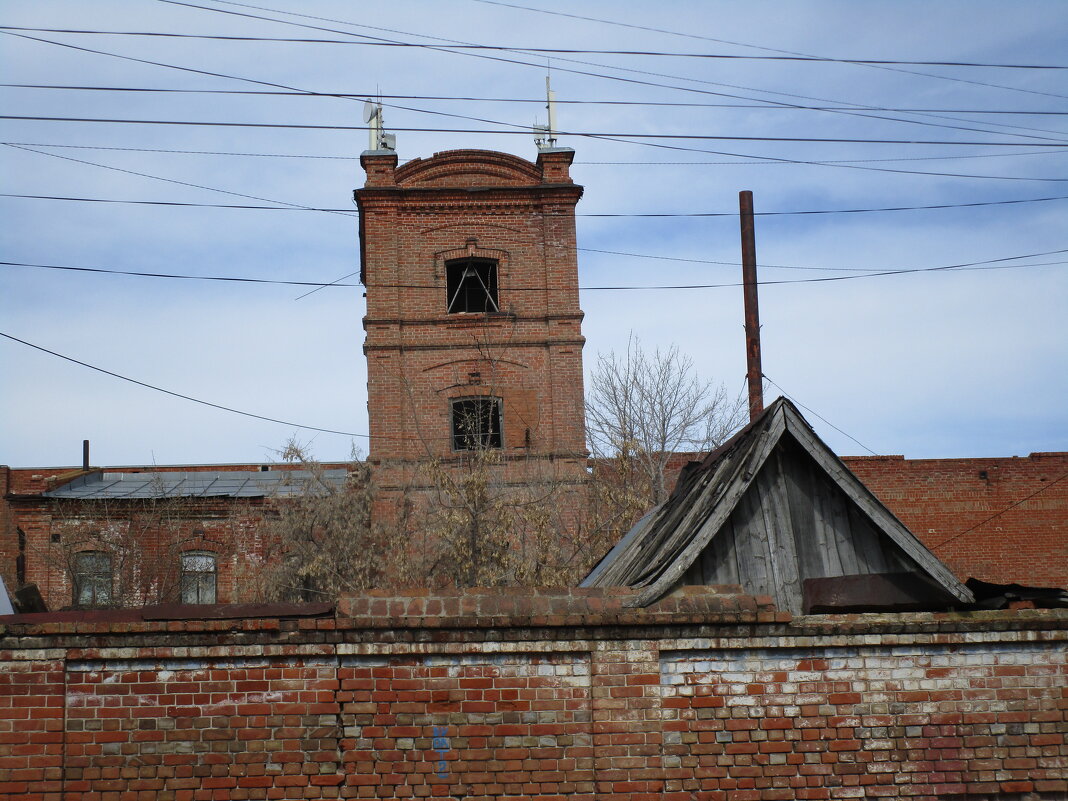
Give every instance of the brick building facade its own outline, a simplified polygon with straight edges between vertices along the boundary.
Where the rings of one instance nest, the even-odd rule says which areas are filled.
[[[844,464],[915,534],[961,578],[972,576],[990,582],[1068,588],[1068,452],[1033,453],[1026,457],[947,459],[906,459],[902,456],[843,457]]]
[[[972,577],[995,583],[1018,583],[1035,586],[1068,587],[1068,453],[1038,453],[1026,457],[910,460],[900,456],[842,457],[843,461],[901,521],[962,580]],[[73,604],[71,581],[55,563],[43,557],[50,547],[54,524],[73,511],[73,504],[53,502],[40,494],[84,474],[73,467],[13,469],[0,465],[0,574],[12,591],[26,582],[38,583],[51,609]],[[267,558],[266,542],[257,530],[262,518],[262,499],[213,498],[195,501],[184,515],[185,550],[218,554],[218,602],[240,601],[241,560]],[[156,468],[143,466],[108,468],[117,472],[165,470],[188,472],[257,472],[272,465],[202,465]],[[326,465],[337,470],[344,465]]]
[[[0,619],[0,798],[26,800],[424,798],[650,801],[786,801],[805,799],[905,798],[929,801],[1055,801],[1068,795],[1067,614],[1065,610],[792,617],[730,587],[685,589],[644,610],[626,609],[627,596],[614,590],[494,592],[389,597],[384,593],[342,600],[335,615],[313,616],[296,609],[260,609],[256,617],[176,620],[172,610],[51,615]]]
[[[548,470],[555,480],[581,481],[585,475],[581,311],[579,307],[574,209],[583,191],[568,176],[573,150],[552,148],[539,151],[535,164],[504,153],[473,150],[449,151],[397,167],[397,154],[384,150],[365,152],[360,159],[367,173],[365,186],[354,193],[360,212],[361,275],[367,298],[365,354],[367,358],[371,460],[382,488],[399,486],[410,474],[410,469],[429,459],[451,462],[482,446],[496,450],[510,466],[509,481],[532,481]]]
[[[304,491],[305,472],[284,464],[233,465],[127,466],[106,469],[50,468],[13,469],[0,465],[0,575],[11,592],[34,583],[51,610],[72,606],[136,606],[163,602],[230,603],[255,598],[263,568],[276,553],[269,525],[274,501]],[[317,479],[338,482],[347,474],[347,464],[326,464],[317,473]]]

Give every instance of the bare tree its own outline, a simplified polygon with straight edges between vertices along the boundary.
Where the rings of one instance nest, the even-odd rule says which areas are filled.
[[[697,378],[691,359],[673,345],[665,351],[646,352],[637,338],[630,336],[625,354],[617,355],[614,351],[599,355],[588,385],[586,409],[588,443],[594,458],[618,460],[617,468],[626,471],[628,481],[638,481],[650,505],[662,502],[668,495],[665,474],[670,459],[676,452],[706,452],[722,444],[744,421],[745,402],[743,397],[731,398],[723,385]]]
[[[341,595],[363,591],[379,584],[385,572],[387,550],[382,535],[371,522],[372,490],[368,467],[354,455],[342,480],[315,461],[305,445],[291,439],[279,453],[291,472],[285,482],[286,494],[270,498],[262,510],[262,527],[267,541],[266,554],[246,553],[242,569],[245,597],[257,600],[285,600],[330,601]]]
[[[406,501],[412,511],[407,521],[418,533],[406,540],[418,543],[422,559],[409,560],[406,581],[434,586],[561,585],[570,583],[583,576],[598,553],[590,551],[593,542],[582,529],[585,486],[558,476],[550,463],[528,463],[520,481],[509,475],[508,458],[498,449],[478,446],[446,460],[430,459],[421,466],[422,486],[408,489]]]

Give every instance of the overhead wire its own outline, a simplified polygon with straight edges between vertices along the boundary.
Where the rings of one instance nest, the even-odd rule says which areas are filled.
[[[266,85],[312,95],[332,96],[350,100],[356,99],[348,96],[330,95],[298,89],[294,87],[235,76],[211,72],[124,56],[119,54],[85,48],[5,31],[0,32],[11,35],[97,54],[112,56],[121,59],[163,67],[170,67],[178,70],[248,82],[259,85]],[[779,157],[763,156],[752,154],[745,154],[673,145],[662,142],[656,142],[634,141],[633,143],[642,146],[686,152],[698,152],[740,158],[753,158],[774,162],[795,163],[808,163],[803,161]],[[401,107],[414,112],[474,120],[517,128],[526,133],[527,127],[504,122],[448,113],[408,107]],[[894,171],[881,168],[864,165],[829,163],[821,166],[829,166],[850,169],[855,169],[879,171]],[[606,141],[622,141],[613,137],[600,135],[586,135],[590,138]],[[161,2],[172,3],[180,5],[190,5],[186,3],[179,3],[175,0],[157,0]],[[276,20],[271,20],[291,24],[300,24]],[[722,94],[711,92],[703,92],[707,94]],[[205,7],[193,6],[199,8]]]
[[[242,193],[210,186],[178,180],[113,166],[34,149],[30,147],[8,143],[0,143],[8,147],[47,156],[136,176],[233,196],[273,203],[302,210],[320,210],[304,205],[276,199]],[[321,210],[331,213],[340,213],[346,216],[352,216],[351,212],[345,212],[334,210]]]
[[[761,373],[761,377],[777,388],[784,396],[788,398],[794,403],[804,409],[839,433],[851,440],[873,455],[879,455],[873,450],[845,431],[832,423],[810,407],[806,406],[790,394],[764,373]]]
[[[369,434],[364,434],[307,425],[253,413],[205,400],[150,384],[57,352],[1,331],[0,336],[33,349],[103,374],[155,391],[174,397],[216,409],[251,418],[301,429],[351,437],[370,438]]]
[[[669,51],[532,47],[516,45],[450,44],[450,48],[466,50],[485,50],[557,54],[618,55],[704,59],[811,62],[875,65],[900,65],[1033,70],[1068,70],[1068,65],[998,63],[963,61],[932,61],[842,58],[794,55],[767,56]],[[29,32],[138,37],[150,37],[249,42],[315,44],[331,44],[394,47],[423,47],[418,42],[364,41],[286,37],[270,37],[243,35],[199,34],[151,31],[128,31],[64,28],[52,28],[0,25],[0,30],[25,31]]]
[[[266,153],[231,151],[213,151],[160,148],[150,148],[29,142],[2,142],[1,144],[51,148],[195,155],[359,161],[359,156],[347,156],[318,154]],[[838,160],[814,160],[808,163],[814,166],[887,162],[937,161],[1058,154],[1065,155],[1068,151],[1030,151],[1017,153],[998,153]],[[576,166],[748,166],[756,165],[769,166],[802,165],[807,162],[764,161],[687,161],[683,162],[587,161],[573,161]],[[1054,182],[1066,182],[1068,178],[1037,176],[1017,176],[983,175],[914,170],[886,170],[890,172],[911,175],[999,180]]]
[[[457,101],[489,103],[523,103],[544,106],[545,98],[429,95],[404,95],[384,94],[378,91],[351,92],[331,91],[314,92],[306,91],[252,90],[155,87],[101,86],[10,83],[0,83],[0,88],[19,88],[53,90],[196,94],[213,94],[292,97],[314,97],[318,96],[359,99],[371,97],[384,100]],[[757,103],[710,103],[644,100],[581,99],[555,98],[555,105],[610,105],[654,107],[717,108],[777,111],[795,111],[799,109],[786,105],[769,105],[765,102]],[[951,109],[865,106],[876,111],[907,113],[953,113],[1052,116],[1068,116],[1068,111],[1025,109]],[[800,109],[824,111],[841,108],[841,106],[827,107],[805,107]]]
[[[828,137],[786,137],[741,135],[602,132],[559,130],[557,136],[570,136],[621,141],[654,137],[658,139],[692,141],[720,141],[816,143],[823,144],[877,144],[943,146],[1068,148],[1068,139],[1038,142],[1016,142],[965,140],[942,140]],[[197,127],[273,128],[311,130],[366,131],[367,125],[357,125],[302,123],[272,123],[206,120],[178,120],[82,117],[32,115],[0,115],[0,119],[30,121],[147,125],[181,125]],[[390,126],[389,130],[397,132],[410,132],[515,135],[530,136],[529,126],[517,126],[520,130],[510,130],[410,127]],[[466,119],[500,125],[514,124],[442,112],[424,111],[424,113],[453,117],[462,116]],[[655,143],[638,143],[655,146]]]
[[[970,527],[952,536],[933,546],[927,546],[932,550],[936,550],[961,537],[979,528],[989,522],[1001,516],[1027,501],[1048,490],[1060,482],[1068,478],[1068,472],[1039,487],[1039,489],[1016,501]]]
[[[231,209],[285,211],[303,211],[343,213],[355,216],[355,212],[344,209],[303,206],[265,206],[246,204],[220,204],[173,201],[158,201],[8,193],[0,193],[0,197],[77,202]],[[757,211],[753,215],[767,217],[806,215],[854,214],[985,207],[1026,204],[1068,200],[1068,196],[1051,196],[1046,197],[1003,200],[887,207],[775,211]],[[735,217],[737,212],[666,212],[644,213],[576,213],[576,217],[595,218],[706,218]]]
[[[0,266],[36,268],[72,272],[197,281],[246,283],[324,288],[333,286],[349,288],[362,286],[369,289],[397,289],[441,291],[441,284],[425,284],[378,282],[354,284],[340,283],[356,272],[330,282],[304,281],[247,277],[168,273],[13,261],[0,261]],[[1048,255],[1068,253],[1068,249],[1052,251],[930,267],[910,268],[823,268],[764,264],[758,266],[764,269],[818,270],[832,272],[849,272],[853,274],[819,278],[764,280],[756,282],[762,286],[826,282],[895,275],[941,272],[957,272],[998,269],[1015,269],[1068,264],[1068,260],[1018,264],[1006,263]],[[743,286],[743,281],[713,284],[578,286],[579,291],[632,291],[729,288]],[[718,262],[605,251],[592,251],[644,258],[662,258],[687,262],[698,261],[709,264],[737,267],[738,262]],[[507,287],[504,292],[554,292],[550,287]],[[577,248],[574,250],[589,251],[593,249]]]
[[[540,68],[543,65],[479,53],[446,49],[452,45],[470,43],[433,36],[301,13],[281,10],[227,0],[213,0],[219,4],[269,11],[286,15],[348,25],[353,27],[397,33],[447,43],[442,45],[415,44],[426,49]],[[584,61],[560,56],[555,60],[655,77],[680,80],[800,99],[824,102],[840,102],[834,100],[771,90],[764,90],[696,78],[686,77]],[[257,15],[200,5],[182,0],[156,0],[162,3],[187,7],[224,14],[247,17],[299,27],[327,31],[381,41],[395,41],[358,33]],[[853,109],[829,108],[828,112],[868,118],[939,127],[961,128],[938,123],[869,114],[860,110],[871,110],[866,104],[845,103]],[[620,76],[588,72],[558,65],[554,68],[558,71],[683,91],[703,91],[692,87],[674,86]],[[721,92],[711,92],[707,90],[703,93],[739,99],[757,99],[773,104],[802,107],[781,101],[759,98],[749,98]],[[971,122],[941,115],[924,114],[920,116],[941,117],[958,121]],[[976,130],[991,133],[983,129],[967,128],[963,130]],[[1021,127],[989,123],[1001,127]],[[1032,136],[1028,134],[1012,134],[1020,136]]]
[[[626,23],[547,9],[534,8],[500,0],[473,0],[477,2],[532,12],[596,22],[604,24],[687,38],[696,39],[794,56],[812,56],[796,51],[772,48],[697,34]],[[902,69],[889,65],[858,62],[851,62],[847,60],[843,63],[856,63],[863,66],[942,80],[970,83],[991,88],[1064,98],[1067,96],[979,81]],[[832,62],[839,59],[827,59]],[[238,3],[229,4],[242,5]]]

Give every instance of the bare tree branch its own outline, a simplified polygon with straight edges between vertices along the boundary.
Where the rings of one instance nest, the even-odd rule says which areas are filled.
[[[599,356],[588,385],[586,409],[588,446],[596,459],[625,459],[645,484],[650,505],[662,502],[668,495],[665,474],[670,459],[678,452],[706,452],[722,444],[743,422],[745,409],[744,397],[730,398],[723,385],[699,379],[694,371],[692,360],[673,345],[665,351],[646,352],[637,338],[631,335],[625,354],[619,356],[613,351]]]

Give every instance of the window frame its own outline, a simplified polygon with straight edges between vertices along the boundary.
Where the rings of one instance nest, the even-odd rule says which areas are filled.
[[[86,608],[108,607],[114,603],[114,560],[111,552],[95,550],[87,550],[74,553],[72,569],[72,599],[75,606]],[[96,560],[96,565],[86,564]]]
[[[193,605],[202,604],[213,604],[218,602],[218,559],[215,553],[208,551],[194,550],[180,553],[179,588],[181,603]],[[210,570],[190,569],[187,565],[187,560],[210,560]],[[210,590],[210,600],[204,600],[205,589]],[[210,588],[206,583],[210,578]]]
[[[504,448],[504,429],[503,398],[488,395],[458,397],[450,399],[450,416],[451,444],[453,452],[459,453],[481,450],[500,450]],[[478,426],[476,432],[464,432],[461,427],[461,419],[458,415],[474,415]],[[486,420],[490,421],[489,430],[482,432],[482,423]],[[464,412],[464,407],[470,410]]]
[[[498,259],[468,256],[445,261],[446,307],[446,314],[491,314],[500,312],[499,287],[500,265]],[[485,268],[485,274],[477,273],[473,278],[466,276],[468,269]],[[471,303],[472,299],[484,300],[479,304]],[[480,308],[472,308],[476,304]]]

